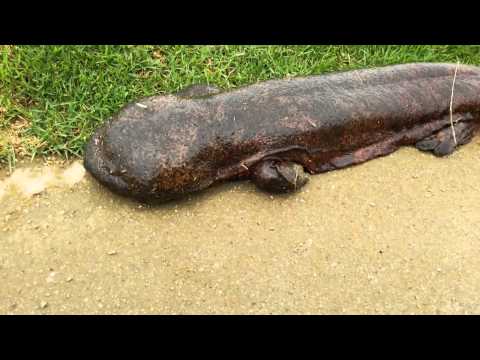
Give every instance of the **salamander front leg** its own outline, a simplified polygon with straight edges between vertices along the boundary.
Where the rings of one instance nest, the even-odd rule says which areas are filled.
[[[470,142],[478,125],[472,122],[460,122],[454,125],[455,133],[457,144],[455,143],[452,130],[450,126],[440,130],[432,135],[416,143],[416,148],[423,151],[430,151],[437,156],[445,156],[454,152],[457,146]]]
[[[301,188],[307,183],[309,179],[308,175],[304,170],[303,166],[293,162],[269,159],[263,161],[256,166],[252,174],[252,180],[259,188],[268,192],[281,193],[293,192]]]

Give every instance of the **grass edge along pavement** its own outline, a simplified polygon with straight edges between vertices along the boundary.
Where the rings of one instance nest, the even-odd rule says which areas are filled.
[[[22,46],[2,45],[0,49],[0,167],[14,168],[18,159],[32,159],[36,157],[79,158],[83,153],[83,146],[95,129],[125,104],[135,99],[147,96],[173,93],[191,84],[205,83],[228,89],[269,79],[276,79],[411,62],[458,62],[466,64],[480,64],[480,46],[465,45],[365,46],[161,46],[52,46]]]

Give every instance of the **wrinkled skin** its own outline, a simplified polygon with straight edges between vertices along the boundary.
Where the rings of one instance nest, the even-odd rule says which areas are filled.
[[[459,145],[467,143],[480,125],[480,68],[462,65],[458,67],[454,91],[453,114],[457,144],[453,139],[449,112],[452,83],[456,65],[427,63],[401,65],[300,78],[267,81],[222,93],[212,86],[193,86],[175,95],[149,97],[127,105],[95,133],[87,145],[85,153],[85,168],[98,180],[116,193],[144,200],[165,201],[207,188],[222,181],[240,179],[251,179],[263,190],[275,192],[295,191],[307,183],[309,174],[315,174],[356,164],[391,153],[401,146],[414,145],[422,151],[431,151],[438,156],[448,155]]]

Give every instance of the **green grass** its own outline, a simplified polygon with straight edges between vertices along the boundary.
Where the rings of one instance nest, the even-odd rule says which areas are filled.
[[[139,97],[174,92],[192,83],[210,83],[226,89],[267,79],[323,73],[333,71],[418,61],[453,62],[480,64],[480,46],[1,46],[0,51],[0,161],[12,163],[15,158],[17,150],[7,134],[19,121],[24,123],[20,130],[16,130],[24,144],[21,155],[32,157],[38,155],[58,155],[64,157],[78,157],[82,155],[83,146],[95,128],[127,102]]]

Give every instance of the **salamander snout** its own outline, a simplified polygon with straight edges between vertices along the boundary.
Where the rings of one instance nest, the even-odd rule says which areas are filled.
[[[116,193],[124,195],[129,193],[129,188],[126,182],[119,176],[120,174],[118,170],[109,162],[105,159],[100,149],[100,145],[102,140],[100,132],[98,132],[90,139],[85,148],[84,166],[89,173],[93,176],[101,183],[105,185]]]

